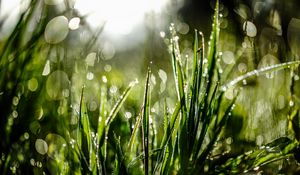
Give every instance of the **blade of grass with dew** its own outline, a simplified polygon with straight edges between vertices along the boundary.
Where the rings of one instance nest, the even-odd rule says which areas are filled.
[[[272,72],[284,69],[289,68],[292,66],[299,65],[300,63],[300,61],[292,61],[288,62],[265,67],[257,70],[254,70],[236,78],[228,83],[222,86],[221,90],[225,91],[229,88],[244,80],[248,78],[256,75],[257,76]]]
[[[157,173],[155,172],[159,170],[158,169],[164,161],[163,159],[164,159],[168,158],[165,156],[166,152],[166,146],[171,143],[170,147],[174,148],[174,144],[172,142],[172,137],[174,137],[176,135],[178,127],[178,118],[180,111],[180,110],[182,107],[182,103],[178,102],[180,103],[177,103],[173,113],[171,117],[171,120],[168,122],[167,127],[165,130],[162,141],[160,146],[161,150],[159,153],[157,157],[158,157],[153,173]],[[161,171],[165,171],[166,167],[166,166],[170,166],[169,165],[165,165],[162,169]],[[168,120],[167,118],[166,120]]]
[[[150,79],[151,71],[149,67],[148,69],[146,79],[144,97],[143,107],[142,118],[142,134],[144,157],[144,174],[147,175],[149,174],[149,125],[150,107]]]
[[[116,165],[115,169],[114,174],[124,174],[124,175],[128,174],[125,161],[126,157],[125,157],[123,152],[122,149],[120,141],[120,137],[119,139],[115,134],[114,132],[113,136],[114,134],[113,141],[113,146],[116,152]]]
[[[142,119],[142,114],[141,114],[143,110],[141,107],[141,110],[138,116],[137,115],[137,119],[132,133],[129,141],[128,148],[131,152],[133,146],[134,145],[137,132],[138,129]]]
[[[96,149],[97,153],[97,164],[98,170],[100,174],[106,174],[106,170],[104,160],[104,155],[103,157],[101,146],[103,145],[104,141],[105,123],[106,119],[107,97],[107,89],[106,85],[103,85],[101,89],[100,105],[98,122],[97,133],[97,145]]]

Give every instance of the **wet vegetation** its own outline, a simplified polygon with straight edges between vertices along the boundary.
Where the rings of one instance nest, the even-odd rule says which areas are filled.
[[[275,50],[278,45],[268,45],[270,52],[263,55],[257,64],[243,58],[248,56],[257,58],[251,50],[259,49],[254,40],[258,32],[253,22],[246,20],[243,24],[245,39],[242,45],[234,51],[226,50],[226,33],[222,30],[223,12],[218,1],[214,4],[214,12],[210,37],[207,42],[202,32],[195,29],[192,33],[191,48],[184,48],[176,24],[171,24],[169,30],[159,33],[169,52],[167,66],[171,67],[171,71],[158,67],[155,62],[148,62],[143,74],[135,77],[126,77],[107,63],[105,50],[98,38],[105,26],[101,26],[94,32],[85,21],[85,16],[80,16],[72,7],[71,1],[46,1],[32,0],[26,9],[24,9],[12,31],[0,40],[0,170],[1,174],[295,174],[299,173],[300,150],[299,145],[300,134],[299,67],[300,61],[298,55],[297,38],[291,34],[299,32],[300,21],[294,18],[289,25],[289,44],[290,51],[279,60]],[[65,11],[56,11],[52,8],[58,3],[64,3]],[[182,54],[186,49],[190,50],[189,54]],[[1,19],[0,27],[6,20]]]

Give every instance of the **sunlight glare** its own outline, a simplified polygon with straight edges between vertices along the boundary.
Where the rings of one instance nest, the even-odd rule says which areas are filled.
[[[132,32],[133,28],[141,24],[144,19],[145,14],[153,12],[158,13],[165,4],[166,4],[167,0],[125,0],[127,1],[121,0],[77,0],[75,5],[75,9],[78,9],[82,15],[88,15],[87,20],[91,26],[96,27],[100,25],[105,23],[105,27],[104,32],[108,34],[117,35],[126,35]]]

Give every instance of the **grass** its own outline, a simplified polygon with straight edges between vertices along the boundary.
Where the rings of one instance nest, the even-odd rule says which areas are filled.
[[[126,87],[121,87],[123,92],[110,93],[110,83],[103,74],[97,75],[103,79],[92,84],[82,79],[79,75],[87,73],[83,60],[79,59],[74,62],[69,62],[68,54],[64,54],[62,60],[51,63],[51,73],[60,70],[66,73],[69,83],[62,89],[61,85],[49,87],[59,91],[67,89],[68,94],[56,99],[51,99],[47,93],[47,81],[51,75],[41,76],[49,55],[54,52],[59,56],[61,51],[60,46],[66,53],[73,52],[66,43],[55,45],[47,44],[43,39],[44,30],[47,22],[48,6],[33,0],[27,11],[23,13],[14,29],[8,38],[1,42],[0,55],[0,76],[1,80],[0,91],[0,114],[1,118],[0,125],[1,151],[0,170],[2,174],[122,174],[239,174],[253,171],[257,173],[264,167],[275,162],[290,159],[299,160],[299,109],[292,105],[287,115],[291,136],[283,137],[263,146],[247,152],[215,154],[221,140],[228,126],[227,122],[234,114],[234,109],[237,96],[231,100],[224,99],[224,93],[228,87],[237,86],[239,82],[251,77],[288,68],[293,71],[297,69],[300,61],[293,61],[272,66],[253,71],[222,84],[220,80],[227,76],[220,73],[217,61],[219,57],[219,5],[217,0],[211,35],[207,51],[203,34],[195,30],[193,46],[193,60],[191,64],[181,56],[178,38],[174,24],[170,28],[170,54],[176,93],[173,98],[176,106],[168,104],[166,98],[158,99],[153,96],[156,90],[151,82],[152,66],[146,71],[144,93],[141,105],[130,101],[130,93],[137,87],[141,87],[141,83],[134,81]],[[98,38],[92,37],[88,42],[84,43],[79,55],[85,56],[92,48]],[[29,23],[33,21],[34,13],[41,9],[40,22],[35,26],[34,31],[28,34]],[[161,122],[157,121],[151,110],[155,100],[161,101],[160,114]],[[127,107],[135,108],[137,115],[127,120],[124,116]],[[98,100],[98,111],[92,111],[89,102],[90,95]],[[38,83],[37,88],[28,88],[33,77]],[[45,141],[46,145],[37,145],[37,138]],[[60,82],[62,77],[57,78]]]

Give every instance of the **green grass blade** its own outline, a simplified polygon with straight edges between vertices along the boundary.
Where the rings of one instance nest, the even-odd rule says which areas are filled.
[[[142,122],[143,148],[145,157],[144,160],[144,174],[147,175],[149,174],[149,125],[150,107],[150,78],[151,72],[150,68],[148,68],[146,80],[145,86],[144,99],[142,117]]]
[[[281,70],[286,68],[290,68],[292,66],[299,65],[300,63],[300,61],[290,61],[292,62],[280,63],[282,64],[277,64],[270,66],[262,68],[258,70],[254,70],[236,78],[225,85],[222,86],[221,90],[225,91],[229,88],[236,85],[238,83],[248,78],[253,76],[257,76],[262,75],[267,73],[276,71]]]
[[[128,148],[130,151],[135,143],[135,141],[134,143],[135,139],[137,132],[138,129],[142,119],[142,114],[141,114],[142,112],[142,108],[137,118],[134,128],[129,141]]]

